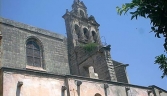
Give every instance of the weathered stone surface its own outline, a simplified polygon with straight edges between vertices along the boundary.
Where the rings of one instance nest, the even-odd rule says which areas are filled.
[[[94,96],[98,93],[102,96],[165,96],[167,95],[167,91],[164,90],[154,86],[152,87],[146,87],[128,84],[115,82],[101,80],[88,78],[74,76],[66,75],[66,76],[50,74],[49,73],[37,72],[22,70],[14,69],[4,68],[0,70],[3,71],[3,95],[0,96]],[[21,82],[21,86],[18,86],[18,82]],[[64,89],[61,88],[65,87],[64,88]],[[150,94],[147,93],[151,92],[150,93]]]
[[[3,96],[3,73],[0,69],[0,96]]]
[[[64,79],[56,78],[50,78],[35,76],[27,74],[23,74],[9,73],[7,72],[2,75],[4,75],[3,77],[4,81],[3,85],[4,84],[3,88],[4,92],[2,96],[62,96],[63,93],[62,92],[62,86],[64,86]],[[18,81],[22,81],[23,83],[23,85],[21,87],[17,86],[18,82]],[[63,96],[67,96],[66,92],[65,90],[65,94]]]
[[[13,26],[13,27],[25,30],[33,32],[37,34],[40,34],[54,38],[55,38],[63,40],[65,37],[57,33],[54,33],[47,30],[35,27],[21,23],[11,20],[0,17],[0,22],[7,25]]]
[[[150,87],[152,87],[154,91],[152,92],[154,92],[156,96],[167,96],[167,92],[164,92],[164,90],[154,85],[152,86]]]
[[[68,79],[69,85],[70,96],[93,96],[97,93],[102,94],[100,95],[105,96],[103,84],[92,82],[86,81],[82,81],[82,86],[81,84],[78,88],[76,85],[76,80],[74,79],[70,79],[72,78]]]
[[[0,30],[0,67],[2,67],[2,35]]]
[[[121,86],[109,85],[109,89],[108,87],[107,92],[108,96],[126,96],[125,86]]]
[[[80,75],[83,76],[90,77],[89,73],[88,75],[89,71],[87,69],[86,71],[87,67],[92,66],[94,67],[94,72],[98,74],[98,78],[100,79],[107,80],[111,80],[111,78],[109,72],[108,67],[106,63],[104,54],[99,52],[96,53],[90,56],[86,55],[85,56],[81,56],[83,58],[86,56],[87,59],[83,61],[83,62],[79,64]],[[80,61],[82,60],[80,59],[79,59]],[[79,57],[81,57],[79,56],[77,56]]]
[[[148,96],[147,90],[146,89],[144,90],[145,89],[135,88],[130,88],[129,92],[129,96]]]
[[[126,72],[126,68],[128,65],[123,64],[114,60],[112,60],[113,62],[114,67],[117,79],[118,82],[129,83],[128,77]]]
[[[27,25],[15,22],[14,21],[2,18],[0,18],[0,28],[2,35],[2,53],[3,51],[1,66],[2,67],[18,68],[25,69],[27,64],[26,55],[26,40],[31,37],[33,37],[38,38],[41,43],[42,43],[43,49],[43,57],[44,63],[46,67],[44,70],[46,70],[46,72],[49,72],[59,74],[70,74],[69,70],[69,66],[68,61],[66,37],[64,37],[55,33],[52,33],[48,31],[41,29],[29,26],[30,25]]]

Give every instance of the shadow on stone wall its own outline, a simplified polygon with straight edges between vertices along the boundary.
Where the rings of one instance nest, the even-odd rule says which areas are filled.
[[[62,86],[61,92],[61,96],[65,96],[65,90],[67,90],[67,87],[66,86]]]
[[[21,87],[23,84],[23,82],[22,81],[18,81],[17,86],[16,92],[16,96],[20,96]]]
[[[16,96],[20,96],[20,92],[21,88],[19,87],[17,87],[16,94]]]

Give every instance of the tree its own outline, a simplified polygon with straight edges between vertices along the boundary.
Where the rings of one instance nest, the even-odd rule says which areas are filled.
[[[163,45],[165,50],[165,54],[163,54],[160,55],[155,57],[155,64],[159,64],[159,68],[163,71],[162,78],[165,76],[167,76],[167,59],[166,55],[165,55],[167,52],[167,0],[133,0],[129,3],[126,3],[121,6],[123,7],[116,7],[119,15],[122,15],[122,13],[126,14],[128,12],[132,15],[131,16],[131,20],[135,18],[137,19],[139,16],[142,17],[150,19],[152,25],[151,28],[151,32],[153,32],[155,33],[155,37],[160,38],[161,38],[160,35],[164,36],[165,38],[164,45]],[[131,9],[131,12],[129,12],[130,11]]]

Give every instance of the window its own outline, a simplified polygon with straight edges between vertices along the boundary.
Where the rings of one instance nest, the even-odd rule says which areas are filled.
[[[42,64],[43,63],[42,60],[43,59],[42,52],[41,44],[39,44],[38,40],[34,39],[35,38],[31,38],[27,40],[26,47],[26,51],[27,61],[27,65],[37,67],[43,67]]]

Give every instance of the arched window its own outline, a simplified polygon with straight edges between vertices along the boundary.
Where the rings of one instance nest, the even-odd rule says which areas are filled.
[[[89,37],[88,30],[89,29],[85,28],[83,29],[84,35],[86,40],[88,40]]]
[[[98,93],[96,93],[95,96],[103,96]]]
[[[97,39],[96,32],[94,31],[92,31],[92,34],[93,38],[95,44]]]
[[[37,67],[43,67],[43,60],[42,47],[38,40],[33,38],[31,38],[27,40],[26,45],[26,53],[27,61],[27,65]]]

